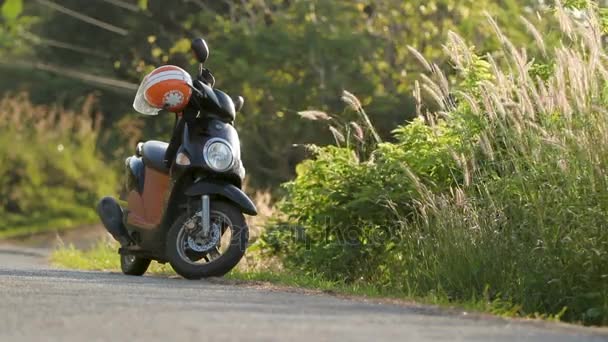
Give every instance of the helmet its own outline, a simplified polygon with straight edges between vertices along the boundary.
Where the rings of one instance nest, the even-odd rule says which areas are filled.
[[[156,69],[146,76],[141,83],[136,95],[133,107],[137,112],[147,115],[156,115],[163,109],[173,112],[181,112],[187,105],[192,94],[192,78],[186,71],[176,66],[168,65]]]

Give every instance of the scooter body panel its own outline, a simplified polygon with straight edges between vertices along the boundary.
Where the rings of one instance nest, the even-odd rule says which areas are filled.
[[[129,212],[127,219],[127,224],[136,226],[145,229],[156,229],[160,224],[162,220],[165,198],[169,184],[169,176],[146,166],[145,171],[145,178],[143,190],[141,195],[136,191],[131,190],[128,196],[127,200]]]

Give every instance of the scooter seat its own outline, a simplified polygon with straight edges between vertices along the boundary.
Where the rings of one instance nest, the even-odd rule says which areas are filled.
[[[166,167],[164,162],[165,154],[169,144],[164,142],[156,141],[149,141],[144,143],[142,150],[143,158],[144,165],[161,172],[167,174],[169,173],[169,169]]]

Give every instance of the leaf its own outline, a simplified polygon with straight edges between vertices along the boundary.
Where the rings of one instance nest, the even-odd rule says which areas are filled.
[[[138,0],[138,5],[141,9],[146,10],[148,9],[148,0]]]
[[[191,42],[190,40],[186,38],[181,38],[183,39],[178,40],[170,50],[171,55],[172,54],[181,53],[186,53],[190,51],[191,46]]]
[[[15,20],[21,13],[23,9],[23,7],[22,0],[5,0],[4,4],[2,5],[1,12],[4,19],[9,20]]]

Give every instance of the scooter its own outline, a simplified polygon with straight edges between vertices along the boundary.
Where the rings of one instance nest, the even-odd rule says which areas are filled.
[[[192,50],[199,63],[199,72],[192,86],[193,94],[191,100],[198,110],[196,127],[184,126],[181,143],[174,160],[169,168],[164,161],[168,144],[160,141],[149,141],[138,144],[135,155],[126,159],[126,207],[121,207],[120,202],[111,197],[102,198],[97,207],[98,214],[104,226],[121,245],[119,250],[122,273],[129,275],[140,276],[146,272],[152,259],[162,263],[168,262],[178,274],[188,279],[222,276],[236,266],[246,251],[248,240],[248,228],[244,215],[257,215],[257,210],[253,202],[241,189],[245,174],[245,170],[241,161],[240,141],[233,123],[237,112],[242,108],[244,101],[241,96],[234,101],[225,93],[204,82],[211,74],[203,67],[210,53],[204,39],[199,38],[192,41]]]

